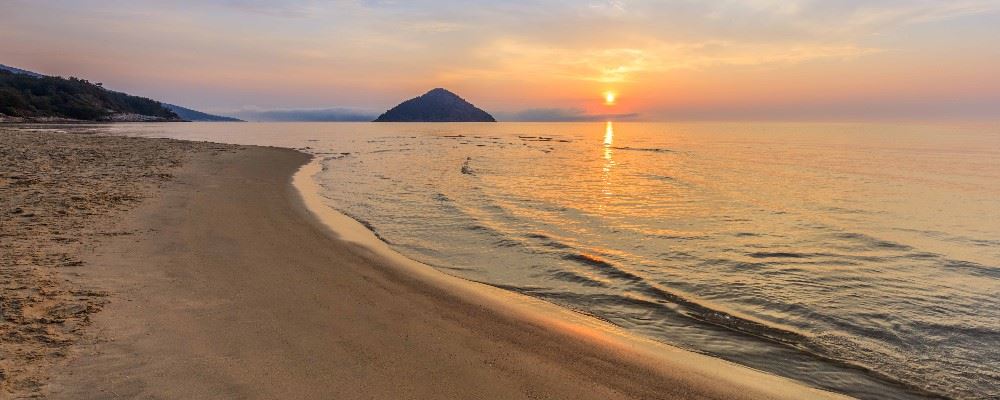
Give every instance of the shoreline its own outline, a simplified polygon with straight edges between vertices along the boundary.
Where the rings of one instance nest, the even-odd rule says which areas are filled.
[[[110,302],[87,329],[94,335],[70,351],[69,364],[57,366],[47,388],[53,398],[156,397],[321,397],[339,393],[342,397],[641,398],[846,398],[783,378],[632,335],[602,321],[547,302],[448,275],[397,254],[356,221],[321,204],[318,192],[308,190],[318,164],[303,153],[288,149],[239,146],[237,153],[193,154],[157,196],[142,203],[118,224],[138,233],[111,237],[87,253],[83,280],[108,290]]]
[[[303,165],[292,178],[292,184],[297,189],[306,209],[326,227],[333,239],[354,243],[373,253],[375,257],[387,259],[387,265],[464,299],[490,308],[520,323],[531,324],[554,334],[590,345],[604,347],[603,351],[608,351],[665,376],[679,373],[678,369],[689,369],[683,374],[692,374],[707,378],[708,386],[741,386],[740,390],[728,393],[720,398],[736,398],[738,393],[746,398],[802,398],[808,394],[809,398],[830,398],[847,399],[851,397],[804,385],[792,379],[768,373],[718,358],[693,352],[627,332],[607,321],[542,300],[486,284],[451,275],[407,257],[396,251],[360,222],[324,204],[320,198],[318,185],[312,177],[323,168],[314,156],[308,164]]]

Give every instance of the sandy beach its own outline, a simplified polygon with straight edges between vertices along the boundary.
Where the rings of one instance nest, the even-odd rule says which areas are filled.
[[[40,396],[54,366],[66,360],[73,346],[95,336],[88,328],[93,315],[118,297],[107,291],[110,286],[87,277],[92,266],[87,260],[102,244],[117,238],[136,236],[139,232],[128,230],[118,222],[143,201],[157,196],[164,184],[173,178],[172,172],[191,155],[209,156],[241,147],[170,140],[153,140],[61,134],[45,129],[37,132],[21,131],[0,127],[0,289],[0,399]]]
[[[41,133],[0,132],[4,161],[2,173],[3,311],[0,397],[95,398],[546,398],[775,399],[842,398],[786,379],[632,336],[604,322],[534,299],[449,276],[393,253],[346,217],[320,208],[314,194],[308,193],[309,156],[294,150],[148,139]]]

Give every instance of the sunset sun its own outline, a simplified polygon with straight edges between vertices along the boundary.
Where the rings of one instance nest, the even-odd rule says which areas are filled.
[[[616,102],[616,93],[612,91],[607,91],[603,93],[604,100],[604,104],[610,106],[615,104]]]

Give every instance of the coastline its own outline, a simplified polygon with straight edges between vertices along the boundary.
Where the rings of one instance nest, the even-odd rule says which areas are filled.
[[[667,381],[679,379],[680,386],[688,385],[687,391],[676,397],[667,396],[661,398],[747,398],[790,399],[813,398],[847,399],[852,397],[805,386],[793,380],[757,370],[714,357],[696,353],[627,332],[606,321],[532,297],[448,274],[398,253],[361,223],[323,204],[319,194],[318,185],[311,177],[323,168],[315,158],[296,172],[292,179],[305,208],[325,226],[332,239],[354,243],[390,268],[396,269],[444,292],[489,309],[520,324],[527,324],[559,338],[581,343],[603,356],[610,356],[622,364],[636,365]]]
[[[417,398],[845,398],[769,374],[630,335],[606,323],[536,299],[454,277],[398,255],[357,222],[322,205],[309,177],[319,167],[304,154],[288,149],[241,147],[235,153],[196,153],[174,173],[174,178],[119,222],[119,228],[136,234],[110,237],[84,256],[87,267],[80,278],[111,293],[104,311],[93,314],[92,336],[70,350],[69,363],[55,368],[48,389],[51,398],[162,397],[200,398],[215,397],[268,398],[278,397]]]

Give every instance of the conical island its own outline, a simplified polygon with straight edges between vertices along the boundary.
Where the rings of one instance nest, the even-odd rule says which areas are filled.
[[[497,122],[490,114],[468,102],[457,95],[443,88],[436,88],[420,96],[406,101],[380,115],[374,122]]]

